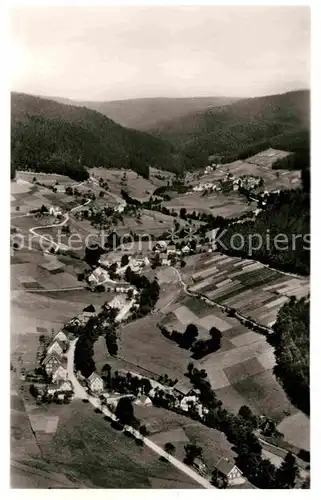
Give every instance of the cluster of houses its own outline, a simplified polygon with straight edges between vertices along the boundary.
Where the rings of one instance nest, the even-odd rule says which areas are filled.
[[[216,182],[210,182],[200,183],[193,187],[193,192],[202,192],[206,191],[213,192],[224,192],[237,191],[241,188],[249,190],[255,189],[263,185],[263,179],[260,177],[249,175],[244,175],[237,177],[230,173],[226,173],[224,177]],[[210,171],[205,172],[209,173]]]
[[[50,205],[49,211],[49,215],[51,215],[55,217],[62,216],[62,211],[60,207],[52,205],[51,207]]]
[[[194,389],[190,382],[181,380],[171,387],[164,385],[153,379],[149,379],[151,385],[151,389],[147,395],[139,393],[138,395],[131,394],[127,394],[126,397],[130,398],[135,405],[142,406],[152,406],[152,400],[159,390],[176,397],[175,407],[181,411],[187,413],[191,411],[191,407],[198,412],[200,416],[204,415],[208,410],[204,408],[199,402],[199,391]],[[79,374],[77,374],[84,382],[87,386],[89,391],[95,395],[100,397],[102,403],[114,411],[120,399],[125,396],[116,392],[110,394],[104,390],[104,380],[94,371],[86,380]],[[236,465],[233,459],[229,459],[224,457],[219,457],[215,468],[222,479],[225,480],[228,486],[240,485],[245,481],[241,471]],[[200,458],[195,458],[193,465],[201,474],[207,474],[207,467]],[[125,377],[130,373],[131,377],[136,377],[140,379],[147,378],[135,372],[128,372],[128,370],[121,369],[117,372]]]
[[[187,244],[180,249],[179,249],[174,245],[169,245],[166,241],[160,240],[155,245],[153,249],[156,254],[159,254],[160,264],[166,266],[172,265],[172,257],[180,257],[184,255],[188,255],[191,250],[190,246]]]
[[[70,398],[73,394],[73,387],[72,382],[68,380],[67,361],[64,355],[68,347],[70,334],[65,330],[60,330],[53,339],[46,349],[46,355],[41,364],[42,367],[47,377],[47,381],[38,380],[36,376],[31,380],[35,380],[33,387],[39,399],[45,395],[56,396],[58,400],[63,400],[67,394]]]

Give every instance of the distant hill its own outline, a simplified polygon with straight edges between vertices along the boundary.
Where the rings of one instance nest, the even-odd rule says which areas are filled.
[[[238,98],[230,97],[203,97],[181,98],[142,98],[102,102],[88,101],[74,101],[67,99],[52,97],[52,99],[65,104],[71,104],[75,106],[84,106],[88,108],[99,112],[107,116],[116,122],[123,126],[143,131],[148,131],[156,127],[163,122],[174,119],[183,119],[187,114],[199,111],[204,111],[210,107],[221,106],[235,102]]]
[[[97,166],[130,168],[145,176],[148,176],[148,165],[162,169],[175,170],[177,162],[174,147],[168,142],[139,131],[124,128],[102,114],[84,107],[79,107],[58,103],[54,101],[20,93],[11,93],[11,111],[12,131],[11,135],[12,161],[14,168],[27,168],[39,171],[53,171],[79,177],[86,175],[83,166],[92,167]]]
[[[227,162],[242,157],[249,156],[269,146],[296,152],[308,161],[310,119],[310,92],[305,90],[276,95],[240,100],[231,104],[218,107],[212,107],[204,112],[198,111],[175,120],[167,121],[150,130],[154,134],[158,137],[171,141],[173,145],[182,151],[182,165],[189,170],[205,164],[209,155],[217,155],[219,160]]]

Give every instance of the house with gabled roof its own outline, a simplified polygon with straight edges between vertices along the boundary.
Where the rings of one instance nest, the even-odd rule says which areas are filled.
[[[180,380],[173,386],[174,394],[175,394],[179,396],[188,396],[192,391],[193,393],[194,388],[192,384],[192,383],[187,380]]]
[[[244,484],[245,480],[241,471],[236,465],[234,461],[226,458],[222,457],[218,462],[215,467],[216,471],[227,481],[227,485],[235,485]]]
[[[54,352],[58,354],[60,356],[62,355],[65,349],[65,344],[61,341],[58,339],[56,340],[54,340],[47,350],[47,353],[50,354]]]
[[[60,330],[56,335],[54,338],[54,340],[58,340],[62,342],[66,342],[67,343],[69,339],[69,332],[68,332],[65,330]]]
[[[101,377],[95,372],[93,372],[88,378],[87,380],[89,389],[93,392],[102,392],[104,388],[104,383]]]
[[[55,352],[53,352],[48,354],[47,355],[43,361],[42,364],[44,367],[47,374],[47,375],[51,376],[54,371],[60,366],[64,363],[61,357]]]
[[[64,358],[62,358],[60,365],[54,368],[52,372],[52,380],[54,381],[65,380],[68,378],[67,365],[67,360]]]

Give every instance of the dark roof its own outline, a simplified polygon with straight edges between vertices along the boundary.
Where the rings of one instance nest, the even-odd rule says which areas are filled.
[[[98,379],[102,381],[101,377],[95,372],[91,372],[93,373],[88,377],[88,382],[90,382],[90,383],[94,381],[96,379]]]
[[[96,311],[94,306],[95,305],[91,304],[90,305],[84,308],[83,311],[86,312],[94,312]]]
[[[193,386],[189,381],[179,380],[173,387],[173,389],[185,395],[186,396],[193,388]]]
[[[57,359],[62,365],[63,363],[63,359],[55,352],[48,354],[43,361],[43,364],[45,364],[53,358]]]
[[[228,475],[235,466],[235,465],[234,461],[231,461],[225,458],[221,458],[217,464],[216,467],[216,469],[226,476]]]

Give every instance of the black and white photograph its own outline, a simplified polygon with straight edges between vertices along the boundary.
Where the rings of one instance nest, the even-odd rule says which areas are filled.
[[[3,169],[10,179],[10,299],[10,458],[10,489],[176,490],[310,489],[310,96],[311,8],[307,5],[184,5],[58,4],[16,5],[13,1],[9,11],[10,76],[10,159]]]

